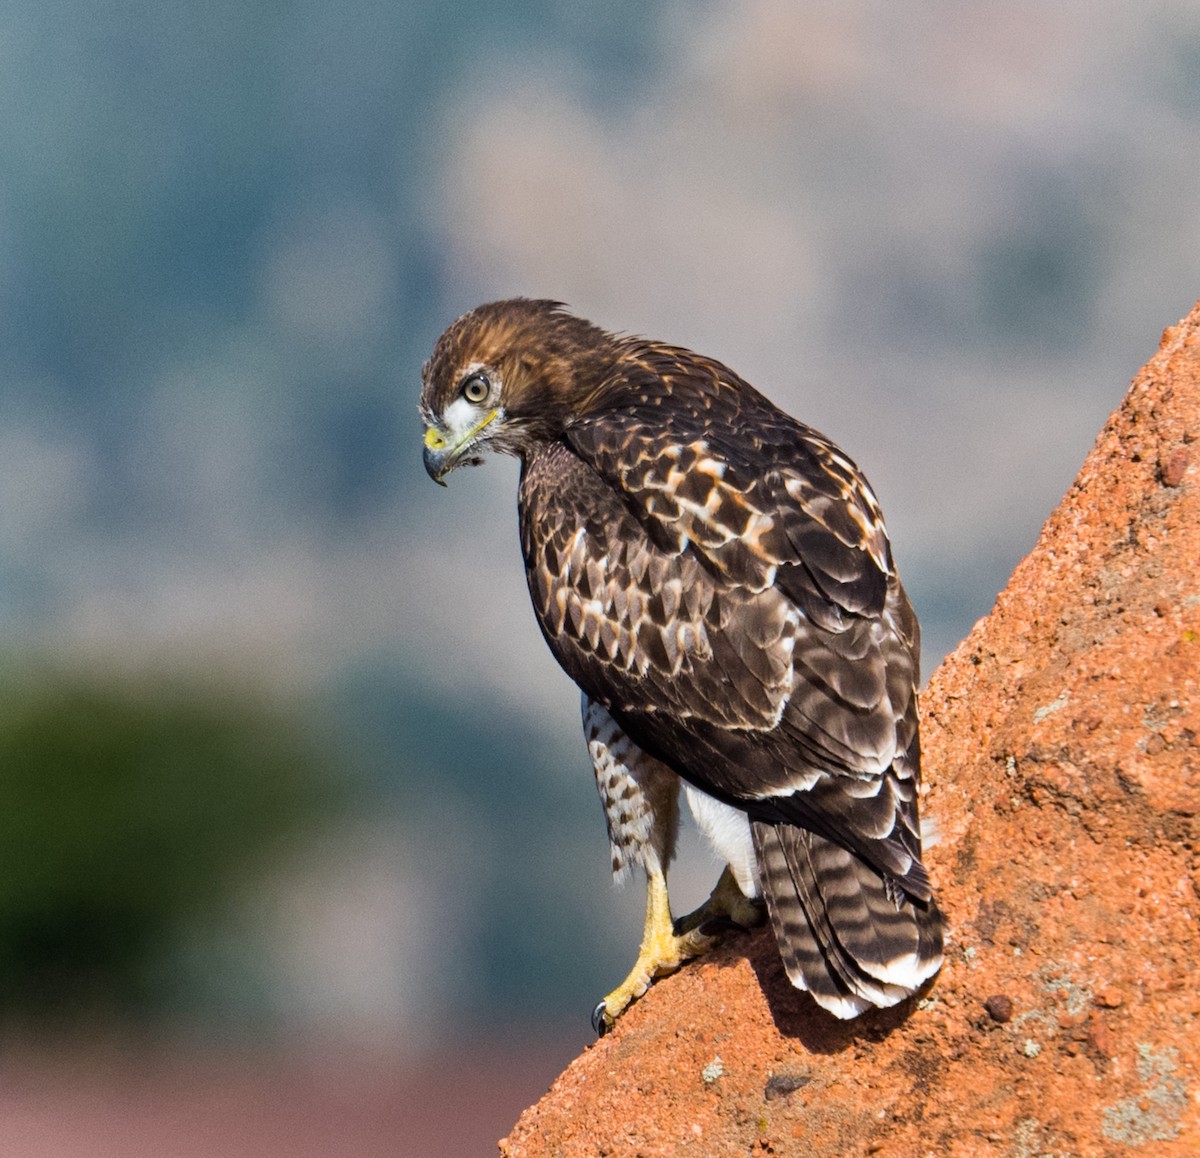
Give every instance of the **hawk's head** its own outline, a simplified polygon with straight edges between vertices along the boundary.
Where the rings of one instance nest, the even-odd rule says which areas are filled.
[[[612,366],[617,351],[612,336],[567,312],[561,303],[543,300],[513,299],[480,306],[456,320],[440,337],[424,369],[420,413],[425,424],[424,461],[428,473],[437,482],[459,465],[478,465],[487,449],[523,457],[534,445],[557,438]]]

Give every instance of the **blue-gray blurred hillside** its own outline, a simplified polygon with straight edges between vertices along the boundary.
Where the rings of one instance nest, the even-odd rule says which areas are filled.
[[[577,695],[546,654],[526,602],[516,542],[513,463],[457,474],[442,492],[422,474],[416,404],[420,367],[441,327],[477,301],[517,293],[560,298],[601,324],[689,345],[724,359],[793,413],[837,439],[866,469],[884,503],[901,568],[925,628],[927,671],[987,610],[1165,325],[1187,312],[1200,289],[1200,10],[1187,3],[1086,4],[694,2],[567,4],[557,0],[164,4],[16,0],[0,7],[0,626],[9,706],[0,712],[0,974],[9,1018],[104,1019],[377,1038],[417,1052],[436,1038],[577,1026],[633,957],[642,899],[610,888],[602,822],[578,729]],[[693,849],[679,877],[694,901],[717,867]]]

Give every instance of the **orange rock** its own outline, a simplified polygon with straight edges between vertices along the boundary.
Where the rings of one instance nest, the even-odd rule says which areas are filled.
[[[950,924],[946,968],[922,998],[845,1023],[833,1020],[787,983],[769,929],[748,935],[659,983],[575,1062],[500,1144],[505,1155],[715,1155],[761,1153],[936,1155],[1067,1153],[1085,1158],[1131,1152],[1163,1158],[1200,1153],[1200,1038],[1194,964],[1200,957],[1200,478],[1193,442],[1200,436],[1200,307],[1173,328],[1105,426],[1070,490],[984,620],[942,665],[922,698],[927,811],[938,818],[942,839],[927,858]]]

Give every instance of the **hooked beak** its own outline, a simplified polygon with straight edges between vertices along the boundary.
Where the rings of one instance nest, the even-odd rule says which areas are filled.
[[[431,425],[426,428],[424,439],[423,461],[426,471],[437,484],[445,486],[444,476],[457,467],[466,463],[477,465],[482,461],[481,457],[468,455],[481,432],[500,415],[501,411],[497,409],[490,412],[486,418],[464,434],[460,435],[457,442],[452,441],[453,435],[449,435],[440,426]]]
[[[424,439],[423,462],[426,470],[433,481],[443,486],[447,486],[442,477],[453,467],[454,448],[449,445],[444,435],[435,426],[426,428]]]

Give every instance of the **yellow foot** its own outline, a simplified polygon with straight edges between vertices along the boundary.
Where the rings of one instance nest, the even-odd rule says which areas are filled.
[[[747,898],[742,892],[728,865],[723,871],[709,898],[693,912],[674,921],[674,931],[679,934],[702,930],[713,940],[719,939],[720,933],[731,928],[746,929],[758,926],[766,919],[765,906],[762,900]]]
[[[643,940],[638,957],[631,971],[624,981],[598,1004],[592,1015],[592,1025],[599,1036],[607,1032],[632,1001],[644,994],[654,980],[674,972],[687,960],[708,952],[720,938],[706,935],[694,930],[681,936],[674,935],[669,918],[665,928],[657,931],[653,938]]]
[[[742,894],[727,867],[708,901],[694,912],[678,922],[672,922],[664,874],[660,872],[648,874],[646,918],[642,942],[635,965],[624,981],[598,1004],[592,1015],[592,1024],[599,1036],[607,1032],[632,1001],[644,994],[654,980],[675,971],[687,960],[707,953],[721,941],[724,933],[734,926],[748,927],[762,922],[763,908]]]

